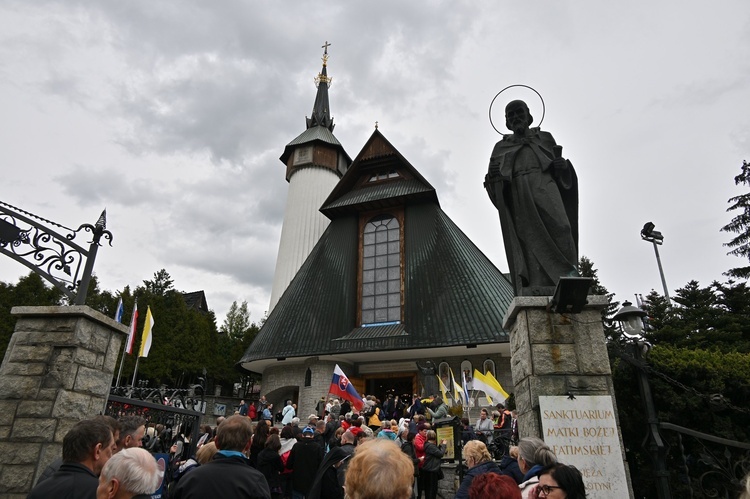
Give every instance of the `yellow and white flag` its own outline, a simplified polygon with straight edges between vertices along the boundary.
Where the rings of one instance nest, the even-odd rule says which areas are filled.
[[[456,383],[452,369],[450,369],[451,379],[453,387],[453,396],[455,401],[460,401],[463,405],[468,399],[467,394],[465,394],[463,389],[460,384]]]
[[[440,376],[436,375],[437,380],[438,378],[439,386],[442,395],[443,401],[447,403],[448,402],[447,395],[448,389],[445,385],[443,381],[440,377]]]
[[[146,308],[147,310],[141,342],[138,357],[147,357],[151,347],[152,343],[152,329],[154,324],[154,320],[151,313],[150,306]]]
[[[488,398],[491,397],[499,402],[504,402],[509,396],[505,391],[500,384],[488,370],[488,373],[483,375],[476,368],[474,371],[473,388],[476,390],[483,391]]]

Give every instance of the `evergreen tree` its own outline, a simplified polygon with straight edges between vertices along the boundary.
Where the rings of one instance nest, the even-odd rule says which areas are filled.
[[[579,263],[579,272],[582,277],[589,277],[593,279],[589,292],[590,295],[601,295],[606,296],[608,300],[608,304],[606,308],[602,310],[602,318],[605,335],[609,341],[619,340],[621,336],[619,330],[610,318],[618,311],[620,305],[618,301],[613,301],[614,293],[609,293],[606,287],[601,284],[598,275],[598,269],[594,268],[594,264],[587,256],[581,256]]]
[[[236,364],[241,358],[260,330],[260,326],[250,321],[250,314],[245,300],[238,306],[236,301],[231,305],[224,322],[220,329],[218,352],[216,367],[217,382],[227,386],[232,385],[236,382],[240,382],[243,387],[258,380],[254,377],[248,376],[237,368]]]
[[[730,223],[721,228],[721,231],[737,234],[732,240],[724,245],[733,248],[728,254],[744,258],[750,261],[750,192],[745,193],[731,198],[727,201],[732,204],[727,208],[727,212],[738,211],[739,213],[732,219]],[[744,160],[741,169],[741,173],[734,178],[735,184],[750,187],[750,164]],[[746,279],[750,278],[750,266],[732,268],[723,274],[736,278]]]

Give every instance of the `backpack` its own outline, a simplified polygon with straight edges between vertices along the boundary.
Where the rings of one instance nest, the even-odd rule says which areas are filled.
[[[375,409],[374,411],[375,405],[365,404],[365,405],[361,413],[361,415],[365,416],[367,419],[375,413]]]

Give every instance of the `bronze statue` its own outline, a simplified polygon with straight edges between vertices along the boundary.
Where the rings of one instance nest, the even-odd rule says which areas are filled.
[[[494,147],[484,184],[489,196],[499,213],[504,243],[512,281],[516,296],[552,295],[560,277],[578,275],[578,185],[576,173],[571,163],[562,157],[562,147],[556,144],[552,135],[537,128],[530,128],[533,119],[525,102],[516,99],[506,106],[506,125],[514,134],[506,135]]]

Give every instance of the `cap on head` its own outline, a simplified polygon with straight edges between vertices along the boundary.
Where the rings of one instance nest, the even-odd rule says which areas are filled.
[[[305,435],[314,435],[315,432],[314,429],[308,426],[302,430],[302,434]]]

